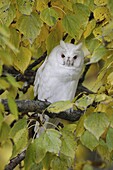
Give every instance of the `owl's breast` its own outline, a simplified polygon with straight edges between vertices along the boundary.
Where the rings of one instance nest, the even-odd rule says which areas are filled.
[[[61,81],[59,78],[55,77],[50,77],[52,78],[48,77],[49,78],[45,77],[48,79],[41,79],[40,84],[38,91],[38,99],[42,100],[46,100],[50,102],[54,102],[62,100],[72,100],[74,97],[76,90],[78,82],[78,80],[76,81]]]
[[[66,82],[67,80],[67,82],[79,79],[81,74],[82,69],[80,68],[73,68],[62,66],[58,67],[56,67],[54,71],[54,75],[59,79],[62,81]]]
[[[76,90],[79,78],[79,76],[77,76],[74,70],[69,70],[62,68],[61,69],[53,68],[48,65],[48,67],[46,64],[46,67],[41,74],[39,82],[38,94],[38,98],[41,100],[48,100],[50,102],[55,102],[61,100],[72,100],[74,97]]]

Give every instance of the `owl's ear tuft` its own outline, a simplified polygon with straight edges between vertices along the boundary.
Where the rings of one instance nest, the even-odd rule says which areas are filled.
[[[66,49],[67,49],[66,43],[62,40],[60,40],[60,44],[61,48]]]
[[[80,43],[76,45],[76,50],[81,50],[82,46],[82,43]]]

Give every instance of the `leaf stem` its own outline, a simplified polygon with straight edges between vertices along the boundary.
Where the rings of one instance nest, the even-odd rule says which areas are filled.
[[[52,5],[54,6],[51,6],[60,10],[66,15],[65,11],[60,8],[60,7]]]

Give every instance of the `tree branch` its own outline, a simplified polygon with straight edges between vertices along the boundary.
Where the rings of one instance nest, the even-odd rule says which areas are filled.
[[[71,121],[77,121],[81,116],[84,112],[85,111],[80,110],[76,110],[72,112],[71,113],[71,109],[69,113],[69,110],[67,111],[56,113],[50,113],[46,110],[45,109],[50,105],[50,103],[46,101],[42,101],[36,100],[38,101],[32,100],[15,100],[15,101],[17,105],[19,113],[20,112],[22,112],[28,114],[26,113],[31,112],[39,113],[41,114],[44,109],[46,111],[43,113],[47,115],[51,118],[57,118],[55,117]],[[2,104],[4,105],[5,111],[10,112],[8,104],[8,101],[6,100],[2,100]],[[33,114],[34,118],[38,119],[36,118],[38,118],[38,114]]]
[[[15,158],[11,159],[9,164],[5,167],[5,170],[13,170],[23,159],[24,161],[26,150],[16,156]]]
[[[87,64],[89,65],[86,65],[83,73],[79,81],[79,84],[82,84],[84,81],[87,73],[91,65],[92,64]]]

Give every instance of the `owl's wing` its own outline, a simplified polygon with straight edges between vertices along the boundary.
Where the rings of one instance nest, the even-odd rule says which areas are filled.
[[[38,92],[39,84],[41,76],[47,62],[47,57],[44,62],[39,68],[36,73],[35,77],[34,86],[34,96],[37,96]]]

